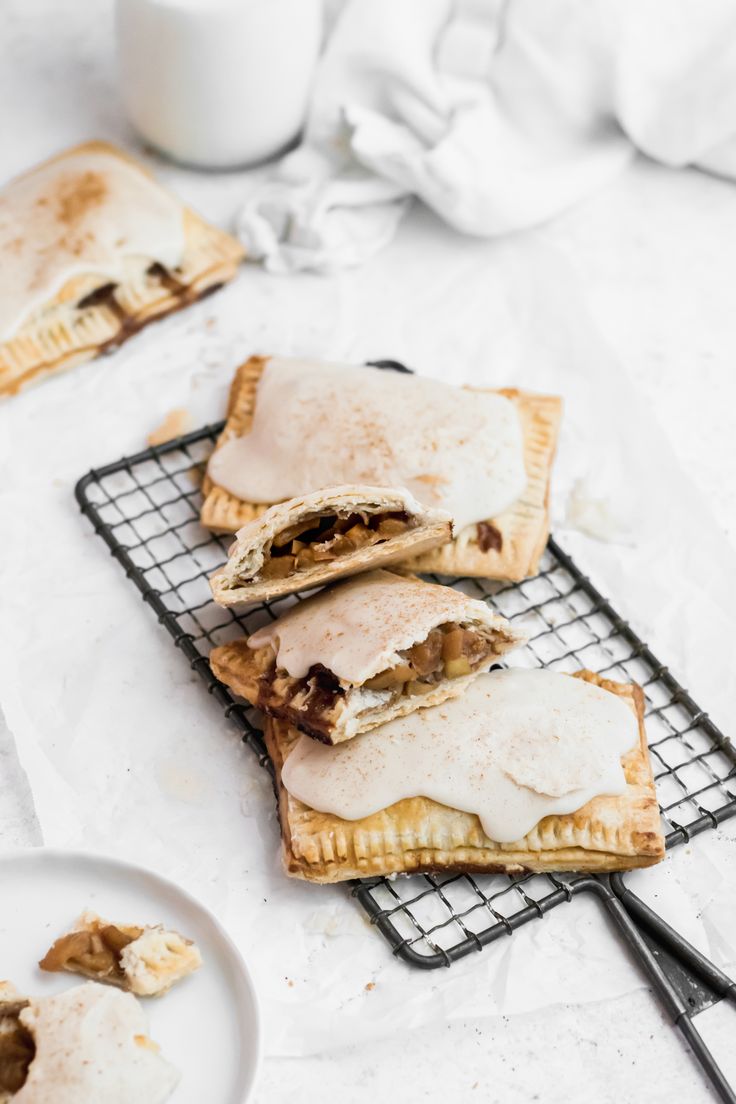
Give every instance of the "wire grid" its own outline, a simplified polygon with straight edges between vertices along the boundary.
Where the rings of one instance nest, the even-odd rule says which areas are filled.
[[[437,579],[485,601],[528,634],[529,643],[514,655],[514,665],[570,672],[585,667],[613,679],[638,682],[644,689],[647,705],[647,733],[668,847],[680,842],[736,813],[736,751],[686,692],[552,539],[537,576],[514,585],[475,579]],[[75,488],[80,506],[186,656],[265,767],[270,765],[254,710],[240,702],[212,674],[207,657],[212,647],[254,630],[300,599],[298,594],[266,602],[240,615],[213,604],[207,578],[225,560],[232,537],[215,535],[200,527],[201,483],[208,456],[223,425],[219,423],[88,474]],[[369,879],[352,884],[352,891],[398,955],[413,964],[427,968],[448,964],[570,899],[586,878],[531,874],[523,876],[416,875],[408,877]]]

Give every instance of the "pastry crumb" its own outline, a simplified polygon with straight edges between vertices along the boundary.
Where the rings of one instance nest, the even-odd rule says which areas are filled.
[[[147,444],[152,447],[161,445],[182,435],[191,428],[191,420],[189,412],[184,408],[176,408],[167,413],[160,425],[147,436]]]
[[[365,985],[365,990],[367,991],[371,991],[376,988],[375,987],[376,982],[370,982]]]
[[[147,1036],[142,1034],[135,1034],[133,1037],[135,1044],[154,1053],[160,1053],[160,1047],[151,1039]]]

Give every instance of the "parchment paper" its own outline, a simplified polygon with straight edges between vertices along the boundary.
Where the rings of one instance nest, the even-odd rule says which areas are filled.
[[[592,901],[579,899],[447,971],[415,972],[395,961],[345,890],[288,882],[279,869],[277,829],[270,782],[76,508],[73,484],[86,470],[143,447],[146,435],[172,407],[188,407],[195,425],[220,418],[233,368],[250,353],[276,351],[354,360],[394,356],[427,374],[457,382],[508,384],[563,393],[567,410],[553,493],[558,538],[722,725],[733,707],[736,673],[730,660],[736,608],[732,553],[676,463],[651,410],[641,409],[625,376],[590,324],[582,295],[561,258],[524,238],[493,245],[461,239],[417,210],[391,248],[359,271],[328,279],[306,276],[275,279],[249,269],[218,296],[151,328],[113,356],[82,367],[0,407],[2,555],[0,565],[0,702],[27,773],[45,843],[106,851],[154,867],[199,895],[224,920],[255,972],[267,1017],[267,1053],[299,1055],[444,1019],[519,1012],[559,1002],[600,1000],[644,984]],[[697,839],[658,869],[642,872],[631,884],[719,963],[736,960],[736,939],[727,920],[736,903],[733,848],[725,832]],[[579,513],[606,517],[617,543],[604,543],[565,528],[569,493],[575,485]]]

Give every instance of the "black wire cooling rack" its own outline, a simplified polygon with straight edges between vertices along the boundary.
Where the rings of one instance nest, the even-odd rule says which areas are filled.
[[[539,575],[513,586],[476,579],[441,579],[486,602],[526,632],[530,642],[514,656],[514,664],[569,672],[584,667],[615,679],[640,683],[647,699],[646,727],[668,848],[736,813],[736,753],[732,745],[554,540],[550,540]],[[76,486],[76,496],[82,510],[168,632],[264,766],[271,767],[253,709],[236,700],[212,673],[207,659],[210,649],[277,617],[298,595],[261,604],[240,616],[213,604],[207,578],[224,560],[232,537],[214,535],[200,526],[201,482],[206,462],[223,424],[216,424],[90,472]],[[518,877],[453,875],[368,879],[352,884],[351,891],[400,957],[423,968],[447,965],[569,900],[578,890],[589,887],[589,878],[537,874]]]
[[[637,962],[724,1104],[736,1104],[736,1095],[693,1022],[696,1015],[723,998],[736,1003],[736,983],[666,923],[625,885],[623,876],[527,874],[523,876],[415,875],[410,877],[366,879],[352,883],[351,890],[400,959],[424,969],[447,966],[585,891],[596,896]],[[550,539],[538,576],[513,585],[466,578],[434,578],[482,599],[525,631],[529,643],[514,655],[514,664],[569,672],[585,667],[618,680],[638,682],[645,690],[647,734],[668,849],[736,814],[736,750],[666,668],[554,540]],[[208,661],[209,650],[274,618],[300,597],[295,595],[264,603],[239,616],[213,604],[207,579],[224,561],[231,538],[214,535],[199,526],[202,477],[211,451],[224,423],[219,423],[90,472],[75,486],[78,504],[167,631],[266,769],[272,768],[253,709],[239,701],[214,677]],[[375,366],[407,372],[397,361],[379,361]]]

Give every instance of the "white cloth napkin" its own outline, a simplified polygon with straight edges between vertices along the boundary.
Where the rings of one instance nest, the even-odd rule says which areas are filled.
[[[271,178],[250,197],[239,214],[239,232],[253,259],[261,259],[272,272],[307,268],[324,271],[361,263],[390,241],[412,195],[416,195],[459,232],[487,236],[503,234],[543,222],[590,194],[624,166],[637,149],[671,166],[694,165],[736,178],[736,6],[729,0],[525,0],[346,0],[338,15],[317,72],[303,144],[280,162]]]

